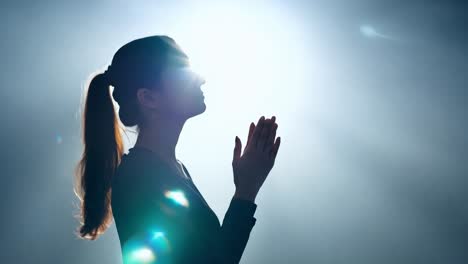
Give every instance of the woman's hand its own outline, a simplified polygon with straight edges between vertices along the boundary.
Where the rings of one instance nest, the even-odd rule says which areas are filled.
[[[257,126],[252,122],[250,126],[246,147],[241,157],[242,144],[239,138],[236,136],[232,165],[234,174],[234,181],[236,188],[235,197],[248,200],[254,202],[257,194],[273,166],[277,155],[281,140],[281,137],[276,138],[276,131],[279,125],[275,123],[275,115],[270,119],[265,119],[263,115],[259,120]]]

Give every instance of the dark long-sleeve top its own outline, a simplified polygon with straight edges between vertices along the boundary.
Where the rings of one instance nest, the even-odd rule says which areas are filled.
[[[185,179],[173,172],[155,153],[143,148],[134,147],[129,150],[128,154],[124,154],[112,182],[111,203],[113,216],[120,242],[122,256],[124,264],[133,263],[239,263],[256,220],[253,216],[256,210],[257,205],[250,201],[233,198],[225,215],[222,225],[212,210],[194,184],[186,167],[181,163],[185,173],[189,178]]]

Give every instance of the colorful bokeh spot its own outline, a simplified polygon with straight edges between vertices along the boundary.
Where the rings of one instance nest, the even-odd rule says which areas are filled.
[[[62,136],[60,135],[56,135],[56,143],[58,144],[62,144],[63,140]]]
[[[159,231],[158,232],[154,232],[153,239],[157,239],[162,238],[164,237],[164,233]]]
[[[184,207],[188,207],[189,205],[189,203],[183,192],[179,190],[175,190],[177,191],[166,191],[164,195],[165,195],[165,197],[171,200],[177,204],[182,206]]]
[[[131,256],[133,264],[134,263],[151,263],[155,262],[156,258],[156,257],[151,249],[143,247],[144,248],[137,249],[132,252],[132,256]]]
[[[167,263],[171,263],[171,254],[171,247],[169,241],[166,236],[164,232],[158,230],[156,231],[149,231],[143,234],[139,234],[135,235],[124,244],[123,251],[123,264],[146,264]]]

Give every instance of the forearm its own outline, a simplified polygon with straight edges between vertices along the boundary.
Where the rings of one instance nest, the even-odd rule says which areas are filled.
[[[254,202],[234,196],[231,201],[228,209],[225,215],[221,229],[221,237],[223,244],[224,259],[226,263],[239,263],[249,238],[251,231],[257,219],[253,216],[256,210],[257,205]]]

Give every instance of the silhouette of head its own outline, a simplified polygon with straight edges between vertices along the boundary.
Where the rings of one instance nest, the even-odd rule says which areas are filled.
[[[161,120],[180,122],[205,111],[206,107],[203,100],[203,94],[200,87],[205,81],[197,74],[190,70],[188,57],[172,39],[166,36],[152,36],[131,41],[120,48],[114,56],[111,64],[105,72],[97,74],[91,80],[87,91],[83,117],[83,134],[84,150],[82,156],[75,169],[76,181],[75,192],[81,201],[79,218],[81,223],[78,231],[80,237],[94,240],[108,228],[112,221],[111,204],[111,185],[113,176],[117,167],[121,160],[124,151],[120,128],[112,100],[112,96],[119,105],[119,116],[122,123],[126,126],[137,126],[137,131],[149,124],[153,124]],[[110,93],[110,86],[114,87],[112,95]]]
[[[105,74],[109,84],[114,87],[113,96],[119,105],[119,118],[125,126],[142,126],[147,122],[151,122],[158,118],[168,118],[184,120],[204,112],[206,108],[200,86],[206,82],[201,76],[191,70],[188,57],[171,37],[164,36],[152,36],[134,40],[121,47],[114,56],[111,64]]]

